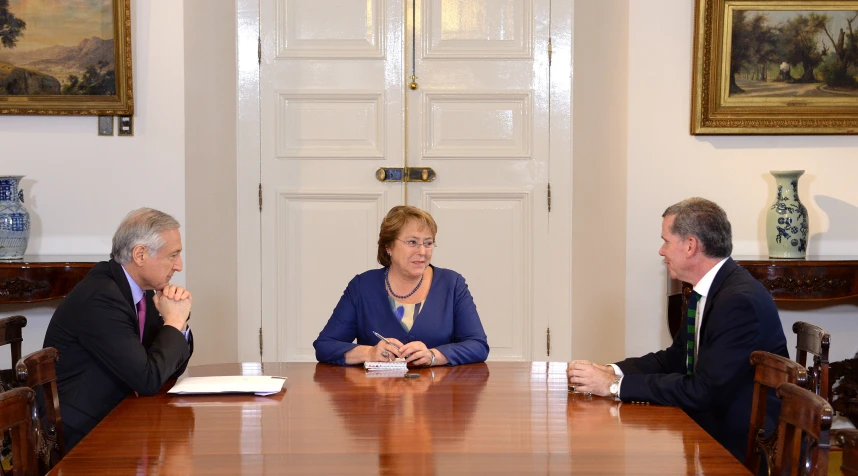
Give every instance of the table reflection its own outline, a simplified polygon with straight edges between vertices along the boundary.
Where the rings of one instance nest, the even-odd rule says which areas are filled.
[[[659,414],[668,412],[670,407],[624,402],[610,398],[597,397],[569,392],[566,420],[576,434],[582,433],[594,436],[604,432],[623,433],[624,439],[611,441],[611,445],[617,450],[618,457],[625,460],[626,467],[633,466],[640,452],[655,452],[677,456],[669,458],[663,458],[660,462],[660,470],[667,474],[716,474],[721,468],[705,458],[701,458],[701,454],[705,455],[721,445],[710,438],[701,441],[701,434],[688,431],[697,428],[691,419],[659,418]],[[587,451],[579,444],[572,444],[570,449],[573,459],[586,457]]]
[[[142,426],[142,430],[132,437],[140,439],[140,456],[133,471],[125,474],[168,475],[182,476],[193,473],[192,443],[195,423],[194,407],[173,404],[151,407],[152,412],[147,415],[146,424]],[[163,428],[168,424],[171,430],[169,433],[164,433]]]
[[[317,364],[314,380],[331,398],[334,407],[353,437],[377,440],[380,474],[393,475],[436,475],[435,455],[437,443],[460,441],[470,423],[480,396],[489,378],[489,369],[485,363],[452,367],[439,367],[409,370],[420,375],[416,378],[394,377],[377,377],[359,367],[337,367],[324,364]]]

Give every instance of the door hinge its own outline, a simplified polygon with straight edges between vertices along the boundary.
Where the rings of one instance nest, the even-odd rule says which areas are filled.
[[[258,191],[259,210],[261,213],[263,204],[262,191],[262,186],[261,181],[259,184]]]
[[[550,343],[551,345],[550,336],[550,328],[551,327],[547,328],[547,333],[546,338],[547,348],[546,352],[547,356],[550,356]]]
[[[548,212],[552,211],[551,210],[551,188],[550,183],[548,183],[547,192],[547,200]]]
[[[263,354],[263,334],[262,329],[260,326],[259,333],[259,349],[260,361],[262,360]]]
[[[261,41],[261,37],[258,37],[258,64],[261,65],[261,56],[262,52]]]
[[[549,36],[547,49],[548,51],[548,58],[549,66],[551,66],[553,49],[552,46],[552,41],[550,37]]]

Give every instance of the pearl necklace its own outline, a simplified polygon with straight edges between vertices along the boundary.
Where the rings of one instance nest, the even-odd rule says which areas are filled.
[[[389,266],[385,271],[385,282],[387,289],[391,295],[399,299],[405,299],[409,297],[415,293],[419,289],[422,284],[423,279],[425,275],[425,270],[417,285],[412,291],[407,294],[403,295],[399,295],[395,293],[392,289],[389,279]]]

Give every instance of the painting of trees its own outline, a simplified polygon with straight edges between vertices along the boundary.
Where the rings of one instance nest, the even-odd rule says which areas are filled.
[[[846,19],[848,27],[848,34],[842,27],[839,31],[838,38],[836,42],[827,25],[823,25],[822,29],[834,49],[834,67],[825,72],[826,79],[826,83],[835,86],[858,88],[858,83],[855,78],[849,74],[850,66],[854,65],[858,59],[858,38],[853,28],[853,23],[858,17],[858,12],[855,12],[851,17]]]
[[[9,9],[9,0],[0,0],[0,46],[7,48],[15,48],[18,39],[23,33],[23,31],[26,27],[26,23],[22,20],[16,17]]]
[[[733,11],[730,50],[730,94],[801,96],[822,96],[847,93],[858,95],[858,11],[755,11],[738,9]]]
[[[787,62],[802,66],[803,74],[797,81],[807,83],[815,82],[814,69],[822,62],[824,52],[819,49],[818,34],[830,19],[827,15],[821,15],[814,13],[806,15],[798,15],[794,18],[789,20],[779,27],[781,40],[783,43]]]

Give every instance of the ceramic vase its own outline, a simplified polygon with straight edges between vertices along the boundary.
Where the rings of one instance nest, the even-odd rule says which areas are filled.
[[[769,256],[773,258],[805,258],[808,244],[808,233],[809,229],[807,211],[798,196],[798,180],[805,170],[790,170],[788,171],[770,171],[776,180],[777,197],[767,213],[766,220],[766,227]]]
[[[28,212],[23,206],[23,191],[19,187],[19,183],[23,176],[0,176],[0,259],[17,259],[22,258],[27,247],[30,234],[30,216]]]

